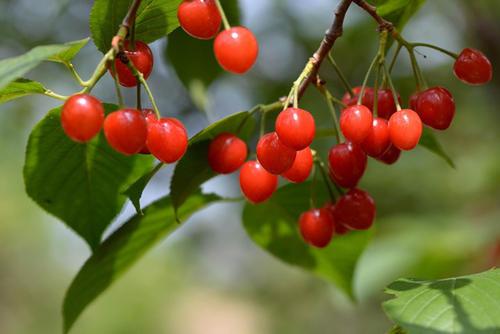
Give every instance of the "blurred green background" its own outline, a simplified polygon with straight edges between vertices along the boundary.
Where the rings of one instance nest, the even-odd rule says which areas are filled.
[[[457,105],[456,117],[451,129],[437,135],[458,166],[454,170],[422,147],[404,155],[395,166],[386,166],[372,160],[360,187],[371,191],[378,207],[375,238],[361,258],[356,275],[357,303],[352,303],[333,287],[301,270],[282,264],[252,244],[240,225],[241,204],[220,204],[196,214],[189,223],[151,252],[123,278],[86,311],[72,333],[266,334],[271,333],[385,333],[391,325],[380,308],[380,302],[388,298],[382,289],[394,279],[405,276],[431,279],[479,271],[498,264],[500,249],[500,116],[498,111],[500,80],[498,71],[494,71],[494,81],[486,87],[466,87],[452,76],[452,60],[431,50],[422,50],[419,59],[430,85],[444,85],[454,94]],[[62,325],[60,309],[65,289],[89,253],[85,244],[62,224],[39,209],[24,193],[22,170],[25,145],[30,129],[47,111],[59,103],[43,97],[31,97],[0,106],[0,333],[58,333]],[[262,102],[271,102],[284,95],[328,27],[337,1],[329,0],[288,1],[241,0],[243,23],[256,32],[261,48],[258,64],[247,76],[238,77],[227,74],[217,79],[209,88],[206,114],[197,110],[164,57],[166,39],[153,43],[156,69],[150,81],[163,113],[183,118],[191,136],[211,121]],[[500,2],[495,0],[435,0],[428,2],[410,22],[404,33],[407,39],[434,43],[457,52],[466,46],[482,49],[490,58],[497,70],[500,57]],[[20,54],[35,45],[57,43],[83,38],[89,35],[87,20],[91,2],[71,0],[1,0],[0,5],[0,59]],[[355,7],[348,14],[344,36],[335,46],[335,57],[353,84],[360,84],[377,44],[376,27],[370,19]],[[58,65],[46,63],[29,75],[59,92],[69,94],[77,89],[68,73]],[[404,100],[414,88],[409,65],[404,51],[393,75]],[[84,76],[88,78],[100,57],[94,46],[88,45],[74,63]],[[319,94],[311,88],[302,104],[320,120],[329,121],[326,106]],[[145,204],[167,192],[172,168],[166,168],[147,189]],[[205,185],[205,189],[232,195],[239,194],[236,176],[217,178]],[[104,100],[114,102],[113,82],[107,76],[94,91]],[[332,71],[326,64],[321,73],[337,97],[344,93]],[[324,139],[316,144],[324,153],[331,143]],[[134,212],[128,204],[117,223]],[[127,93],[127,101],[133,103],[134,91]]]

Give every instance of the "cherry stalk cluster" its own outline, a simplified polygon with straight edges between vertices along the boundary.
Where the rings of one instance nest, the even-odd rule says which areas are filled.
[[[257,204],[268,200],[276,190],[279,176],[293,183],[305,182],[315,170],[311,188],[315,187],[317,170],[321,174],[331,198],[320,207],[311,194],[311,209],[300,216],[298,226],[304,241],[316,247],[327,247],[335,234],[344,234],[352,230],[364,230],[372,227],[376,212],[375,203],[369,194],[357,187],[367,167],[367,158],[371,157],[386,164],[394,164],[402,152],[414,149],[419,142],[424,125],[439,130],[445,130],[451,125],[455,112],[455,103],[452,95],[446,88],[438,86],[429,88],[416,60],[414,49],[418,47],[430,47],[455,58],[454,73],[463,82],[474,85],[487,83],[492,78],[492,65],[483,53],[473,49],[464,49],[459,55],[430,44],[408,42],[398,32],[391,23],[378,16],[374,7],[362,0],[341,0],[332,27],[328,31],[319,48],[292,86],[288,96],[277,103],[281,110],[275,122],[275,131],[264,134],[266,113],[274,108],[261,108],[261,134],[256,147],[256,159],[247,161],[249,151],[246,143],[235,133],[221,133],[211,141],[207,154],[207,162],[214,171],[221,174],[229,174],[240,170],[239,178],[242,194],[251,202]],[[126,33],[118,34],[106,59],[106,65],[116,82],[125,87],[145,86],[155,110],[142,109],[139,102],[136,109],[123,108],[105,117],[102,103],[86,91],[71,96],[64,105],[61,117],[63,129],[70,138],[79,142],[88,142],[103,128],[108,142],[115,150],[126,155],[150,153],[164,163],[171,163],[181,159],[188,146],[187,130],[178,119],[161,117],[146,82],[153,68],[153,56],[147,45],[134,39],[132,26],[139,1],[135,0],[124,22]],[[183,0],[178,9],[178,17],[181,27],[191,36],[201,39],[214,39],[214,54],[221,67],[232,73],[243,74],[253,66],[258,56],[258,42],[252,32],[244,27],[231,27],[218,0]],[[379,48],[368,70],[362,85],[352,88],[345,78],[330,52],[336,39],[341,36],[344,17],[353,2],[368,13],[379,23]],[[311,147],[316,135],[315,119],[311,113],[299,107],[300,98],[309,85],[314,85],[324,96],[333,119],[337,142],[329,151],[327,164]],[[411,61],[417,89],[408,102],[408,107],[403,110],[401,99],[391,79],[391,70],[403,47],[407,50]],[[324,59],[329,59],[347,90],[341,100],[333,96],[319,76],[318,71]],[[387,44],[391,38],[397,45],[392,62],[388,65],[386,59]],[[341,106],[339,118],[335,106]],[[374,74],[373,86],[368,84]]]

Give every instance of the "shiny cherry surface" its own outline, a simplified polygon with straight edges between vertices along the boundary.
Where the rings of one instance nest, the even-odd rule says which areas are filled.
[[[376,116],[373,120],[371,129],[368,136],[364,140],[361,145],[362,148],[366,154],[372,157],[376,157],[380,155],[386,151],[390,144],[388,125],[387,120]]]
[[[414,111],[410,109],[402,109],[391,116],[388,124],[391,143],[401,150],[411,150],[416,147],[420,139],[422,132],[422,122],[418,114]]]
[[[263,135],[258,142],[256,151],[258,160],[263,167],[270,173],[278,175],[288,170],[292,165],[296,156],[296,151],[283,144],[280,140],[276,132],[273,132]]]
[[[340,121],[340,127],[343,134],[346,140],[359,144],[363,142],[370,133],[372,126],[373,117],[371,111],[366,106],[360,105],[354,105],[346,108],[341,112]]]
[[[423,123],[435,129],[444,130],[450,126],[455,114],[455,102],[450,92],[442,87],[433,87],[419,93],[416,103],[416,108],[415,110],[420,117]]]
[[[187,149],[188,143],[188,137],[187,132],[183,124],[178,120],[174,118],[162,118],[154,122],[150,123],[148,127],[147,141],[146,143],[149,150],[157,159],[165,163],[172,163],[178,161],[183,156]]]
[[[297,108],[287,108],[278,115],[275,124],[275,128],[281,142],[284,144],[297,151],[304,149],[310,145],[314,139],[315,133],[315,122],[313,116],[308,111]]]
[[[109,145],[122,154],[129,155],[135,154],[141,151],[145,144],[148,131],[146,121],[141,111],[134,109],[123,109],[111,113],[107,116],[104,122],[104,132]]]
[[[246,28],[242,27],[234,27],[220,32],[217,36],[214,43],[214,52],[217,60],[221,67],[227,71],[237,74],[243,74],[249,70],[254,64],[257,58],[259,49],[257,40],[252,32]]]
[[[336,223],[340,224],[350,229],[359,230],[365,230],[370,228],[374,221],[376,212],[375,203],[374,201],[368,193],[362,190],[356,188],[351,190],[340,198],[335,206],[333,217]]]
[[[360,146],[350,142],[339,144],[331,148],[328,158],[329,160],[329,173],[332,180],[342,187],[347,188],[351,188],[357,185],[357,184],[363,175],[365,171],[367,163],[367,156]]]
[[[148,126],[152,123],[157,121],[158,120],[154,111],[155,110],[149,109],[143,109],[142,112]],[[139,153],[144,154],[150,154],[149,149],[148,150],[146,143]]]
[[[241,168],[239,177],[241,190],[245,197],[251,202],[255,204],[263,202],[270,198],[276,189],[278,184],[278,176],[271,174],[264,169],[258,161],[252,160],[243,164]]]
[[[132,50],[130,43],[127,39],[124,44],[125,49],[125,53],[130,61],[132,62],[138,71],[142,73],[145,79],[149,77],[152,71],[154,62],[152,51],[146,43],[139,41],[135,41],[135,50]],[[118,56],[115,60],[115,66],[118,76],[118,80],[121,85],[125,87],[134,87],[137,85],[137,81],[135,77],[129,69],[126,64],[121,61]],[[113,73],[111,68],[111,73]]]
[[[286,171],[282,175],[283,177],[292,182],[296,183],[300,183],[305,181],[309,176],[313,167],[313,158],[311,150],[308,146],[306,148],[297,152],[296,157],[291,167]]]
[[[244,141],[233,134],[229,133],[221,133],[214,138],[209,145],[208,154],[208,162],[213,171],[222,174],[229,174],[239,169],[243,164],[247,158],[248,150],[246,143]]]
[[[454,64],[454,74],[463,82],[473,85],[478,85],[488,83],[492,78],[493,72],[492,65],[488,58],[480,51],[475,49],[465,48],[459,55]]]
[[[313,209],[302,213],[299,219],[299,228],[301,235],[306,243],[318,248],[325,248],[330,242],[334,233],[334,222],[333,217],[329,211],[323,207],[319,209]]]
[[[386,164],[391,165],[395,163],[399,158],[401,154],[401,150],[394,146],[395,145],[390,144],[386,151],[376,158],[378,160]]]
[[[214,37],[220,29],[222,19],[218,9],[214,0],[185,0],[179,5],[177,15],[180,24],[184,31],[195,38],[204,39],[210,39]]]
[[[103,104],[96,98],[86,94],[76,94],[67,99],[62,108],[61,115],[61,124],[66,135],[74,141],[82,143],[87,142],[96,136],[101,129],[105,118]]]

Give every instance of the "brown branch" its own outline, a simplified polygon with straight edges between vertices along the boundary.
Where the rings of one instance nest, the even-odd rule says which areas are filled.
[[[386,30],[390,32],[394,29],[394,25],[390,22],[386,20],[382,17],[376,12],[376,7],[371,5],[364,0],[353,0],[353,2],[369,14],[378,23],[380,31],[381,30]]]
[[[131,28],[134,26],[137,12],[142,0],[134,0],[122,22],[119,29],[117,33],[113,38],[111,44],[112,48],[117,52],[119,51],[120,45],[123,41],[123,40],[128,34]]]
[[[335,18],[331,27],[327,30],[323,39],[319,47],[310,60],[312,67],[311,71],[308,76],[305,77],[298,90],[298,97],[301,98],[305,92],[311,81],[315,78],[322,63],[332,48],[336,40],[342,35],[345,16],[353,0],[342,0],[335,11]]]

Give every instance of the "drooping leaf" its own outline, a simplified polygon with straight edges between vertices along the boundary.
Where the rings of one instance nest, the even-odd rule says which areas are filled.
[[[386,291],[395,297],[383,303],[383,307],[390,319],[400,326],[409,334],[435,334],[458,333],[475,334],[500,333],[500,270],[497,269],[467,276],[431,281],[423,281],[412,279],[400,279],[389,285]]]
[[[191,138],[187,152],[176,166],[171,182],[171,189],[172,203],[176,209],[181,206],[188,197],[200,187],[200,185],[217,175],[211,169],[208,163],[207,156],[208,148],[211,139],[224,132],[236,133],[240,129],[238,136],[246,141],[254,128],[255,122],[250,112],[245,111],[237,113],[222,119],[212,124]]]
[[[71,61],[80,51],[88,42],[91,38],[86,38],[84,39],[66,43],[67,44],[63,44],[68,47],[67,49],[59,53],[48,58],[49,61],[64,63]]]
[[[310,182],[300,184],[293,184],[282,187],[266,202],[258,205],[246,204],[243,213],[243,224],[250,238],[258,245],[282,261],[302,268],[333,283],[348,295],[353,297],[352,283],[357,262],[372,235],[372,231],[355,232],[353,231],[343,236],[335,237],[329,246],[323,249],[317,249],[307,245],[300,237],[297,224],[300,214],[308,210],[310,205]],[[316,185],[319,205],[327,201],[326,191]]]
[[[0,104],[7,102],[11,100],[19,98],[24,96],[36,94],[43,94],[46,89],[41,83],[27,79],[21,78],[10,83],[2,89],[0,89]]]
[[[419,10],[426,0],[378,0],[374,2],[377,6],[377,13],[386,19],[392,22],[399,31],[402,31],[404,27],[411,17]]]
[[[50,111],[34,128],[29,138],[24,169],[24,175],[26,190],[29,196],[46,211],[59,218],[78,234],[87,241],[91,248],[95,249],[100,242],[102,233],[120,211],[126,199],[122,193],[129,185],[150,168],[153,159],[148,156],[135,156],[129,157],[119,154],[110,147],[102,134],[86,144],[80,144],[72,141],[65,135],[60,124],[60,107]],[[118,109],[113,105],[105,105],[106,113]]]
[[[177,9],[181,0],[143,0],[138,10],[136,20],[136,38],[146,43],[150,43],[167,35],[179,26],[177,15]],[[112,38],[117,32],[133,0],[95,0],[90,15],[90,29],[92,38],[98,49],[104,53],[109,50]]]
[[[444,150],[444,149],[437,139],[434,133],[428,128],[424,127],[420,140],[419,144],[440,157],[445,160],[450,167],[455,168],[455,165],[453,161],[449,156]]]
[[[37,46],[26,53],[22,55],[6,59],[0,60],[0,89],[4,88],[9,83],[21,77],[44,61],[55,55],[68,50],[71,49],[71,46],[65,45],[47,45],[43,46]]]
[[[193,38],[181,29],[178,29],[169,35],[165,55],[168,61],[174,68],[179,78],[187,89],[196,105],[201,109],[205,109],[206,100],[205,96],[207,87],[221,75],[225,73],[215,59],[213,51],[213,40],[201,40]],[[222,2],[223,7],[228,19],[232,25],[239,25],[239,8],[237,0],[228,0]]]
[[[180,226],[175,219],[171,201],[169,197],[165,197],[148,206],[145,210],[145,215],[136,215],[125,223],[99,246],[88,260],[84,264],[71,284],[66,294],[63,307],[64,325],[64,333],[68,332],[84,309],[117,280],[152,247],[175,230]],[[205,195],[199,193],[193,194],[179,210],[178,215],[183,220],[187,219],[191,214],[220,199],[217,195]]]
[[[134,206],[138,214],[143,214],[141,207],[140,200],[142,196],[143,192],[147,185],[155,174],[159,171],[164,164],[163,163],[159,163],[149,172],[142,176],[131,185],[124,193],[130,200]]]

